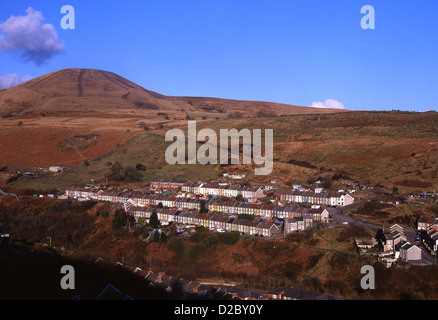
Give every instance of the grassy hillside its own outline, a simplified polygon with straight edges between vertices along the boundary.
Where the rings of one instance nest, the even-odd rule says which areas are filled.
[[[137,134],[125,143],[120,144],[112,150],[89,161],[88,165],[81,164],[65,172],[59,179],[20,179],[13,185],[17,187],[39,184],[43,185],[49,183],[56,186],[63,186],[88,182],[90,179],[103,180],[115,162],[120,162],[124,167],[142,164],[147,167],[141,180],[146,182],[156,178],[197,180],[218,178],[224,170],[231,173],[243,173],[247,175],[246,181],[264,183],[269,183],[271,179],[277,179],[280,186],[290,186],[295,183],[305,183],[309,180],[324,176],[330,180],[334,174],[341,174],[373,185],[380,184],[388,188],[396,186],[401,193],[416,190],[432,190],[438,186],[438,132],[436,128],[438,124],[438,113],[376,112],[354,112],[350,113],[317,115],[298,115],[262,118],[236,118],[218,121],[206,121],[198,123],[197,129],[208,128],[214,129],[218,133],[221,128],[274,129],[274,170],[270,176],[254,176],[254,167],[249,165],[168,165],[165,160],[165,150],[170,143],[164,141],[165,130],[153,130],[154,134],[146,133]]]
[[[136,136],[107,153],[94,159],[82,164],[66,170],[63,174],[56,177],[49,175],[34,178],[30,177],[22,177],[13,184],[14,187],[21,188],[47,189],[48,185],[54,188],[63,188],[76,185],[79,186],[90,182],[92,179],[105,182],[106,174],[110,173],[113,166],[118,162],[125,168],[131,167],[135,168],[139,164],[146,166],[146,171],[137,171],[141,176],[138,182],[149,182],[155,179],[191,179],[200,180],[213,179],[218,176],[215,166],[187,165],[178,165],[172,166],[167,164],[165,160],[165,150],[170,143],[164,141],[164,138],[158,135],[144,133]],[[128,179],[124,181],[116,182],[119,185],[126,183],[136,182]]]
[[[366,183],[396,186],[401,190],[420,189],[435,189],[438,185],[438,130],[438,113],[370,112],[354,112],[338,114],[318,115],[296,115],[284,117],[235,119],[208,124],[215,129],[224,128],[247,128],[274,129],[274,155],[275,163],[273,176],[284,183],[305,182],[310,175],[315,177],[343,173]],[[260,177],[256,180],[267,181],[270,177]]]

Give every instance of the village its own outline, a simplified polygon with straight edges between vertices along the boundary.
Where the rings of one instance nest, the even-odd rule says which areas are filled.
[[[375,237],[353,237],[352,240],[359,255],[372,255],[386,267],[407,267],[411,265],[421,265],[436,264],[436,255],[438,244],[438,219],[423,217],[419,219],[416,230],[409,230],[397,224],[381,226],[362,221],[357,223],[350,215],[345,214],[344,210],[364,202],[364,199],[356,196],[354,191],[348,188],[344,190],[330,190],[317,186],[307,186],[295,185],[290,189],[267,186],[252,186],[219,182],[197,182],[173,180],[155,180],[148,184],[137,188],[120,190],[114,187],[90,185],[80,188],[66,188],[64,195],[58,195],[58,199],[73,199],[80,202],[91,201],[114,204],[116,208],[124,210],[128,214],[139,224],[149,221],[152,215],[156,214],[161,226],[151,233],[169,232],[166,226],[173,226],[181,231],[180,236],[196,233],[196,229],[203,228],[215,232],[234,232],[246,237],[255,237],[268,240],[316,229],[349,226],[365,226],[378,230]],[[280,287],[268,290],[253,289],[226,283],[212,284],[171,276],[162,271],[143,270],[138,267],[125,265],[123,261],[115,264],[143,278],[149,287],[163,290],[170,296],[178,299],[255,300],[335,300],[344,298],[335,295],[285,287]],[[9,238],[0,224],[0,242]],[[97,298],[102,300],[109,289],[105,288]],[[122,296],[118,289],[111,287],[110,289]],[[83,299],[79,294],[72,299]]]
[[[151,181],[150,190],[154,193],[144,194],[125,192],[113,192],[90,188],[74,188],[66,190],[65,197],[81,200],[93,200],[101,202],[109,202],[123,205],[127,213],[131,215],[137,220],[148,220],[154,211],[162,224],[174,223],[195,226],[202,226],[219,232],[230,231],[236,231],[252,236],[273,237],[307,230],[317,225],[323,225],[328,223],[330,219],[330,212],[337,213],[337,207],[344,207],[354,203],[354,198],[349,193],[328,191],[321,188],[310,189],[299,186],[293,191],[288,191],[280,189],[271,192],[274,198],[270,203],[259,201],[271,190],[258,187],[210,183],[167,180]]]
[[[137,221],[148,222],[154,212],[162,225],[173,224],[179,226],[178,230],[186,233],[192,229],[202,227],[217,232],[238,232],[244,236],[267,238],[283,237],[292,234],[319,228],[330,228],[335,226],[358,225],[368,226],[379,230],[377,237],[355,238],[353,240],[359,254],[373,254],[387,267],[400,262],[415,264],[433,264],[438,242],[438,219],[421,218],[418,222],[417,230],[405,230],[400,225],[382,226],[358,222],[343,213],[345,209],[357,205],[363,200],[355,201],[354,193],[349,190],[327,190],[321,187],[304,187],[296,184],[290,189],[211,182],[195,182],[175,180],[156,180],[151,182],[148,189],[121,192],[90,187],[82,188],[68,188],[62,197],[76,199],[80,201],[92,200],[100,202],[117,204]],[[267,193],[273,198],[266,202]]]

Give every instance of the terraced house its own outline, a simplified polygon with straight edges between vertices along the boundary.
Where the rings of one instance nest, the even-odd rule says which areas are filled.
[[[327,206],[346,206],[354,203],[354,198],[349,194],[330,191],[322,191],[318,192],[312,191],[297,191],[277,190],[274,194],[275,198],[280,201],[293,203],[308,204],[315,204]]]

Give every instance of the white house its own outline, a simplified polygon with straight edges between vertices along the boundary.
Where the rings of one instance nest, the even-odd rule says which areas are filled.
[[[353,197],[349,194],[341,194],[338,198],[338,206],[346,206],[354,203],[354,197]]]
[[[406,243],[400,247],[400,258],[405,260],[408,261],[421,261],[421,255],[422,251],[419,247],[408,242]]]

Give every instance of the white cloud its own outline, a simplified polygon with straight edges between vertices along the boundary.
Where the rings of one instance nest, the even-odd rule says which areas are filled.
[[[9,74],[2,76],[0,76],[0,89],[3,89],[12,87],[32,79],[32,77],[28,76],[20,76],[14,73],[13,74]]]
[[[320,108],[341,109],[345,109],[344,105],[340,102],[336,100],[332,99],[327,99],[323,102],[319,101],[311,103],[313,104],[309,106],[311,107]]]
[[[0,50],[8,52],[21,52],[21,58],[27,61],[31,61],[38,65],[42,64],[53,56],[64,52],[65,48],[64,44],[58,40],[58,35],[56,29],[50,24],[43,24],[44,17],[40,11],[36,11],[30,7],[25,11],[27,16],[10,16],[5,22],[0,24]]]

